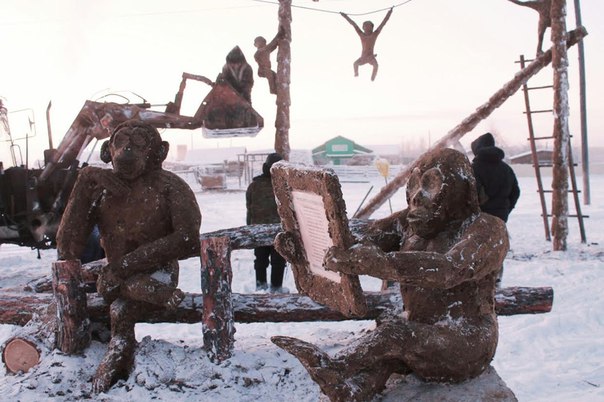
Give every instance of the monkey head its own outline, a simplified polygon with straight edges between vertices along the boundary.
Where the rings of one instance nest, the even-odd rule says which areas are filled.
[[[112,162],[113,170],[118,177],[127,180],[133,180],[139,177],[145,172],[160,169],[162,163],[165,159],[169,149],[169,145],[166,141],[162,141],[159,133],[156,128],[147,123],[136,120],[129,120],[117,126],[111,135],[110,140],[105,142],[101,149],[101,159],[107,163]]]
[[[431,152],[424,156],[413,170],[407,183],[406,194],[408,206],[408,223],[412,232],[424,238],[432,238],[447,228],[450,224],[459,223],[480,211],[475,181],[471,166],[466,156],[455,150],[446,148]]]
[[[267,43],[266,40],[263,36],[257,36],[254,41],[254,45],[256,48],[260,48],[265,47]]]
[[[364,21],[362,25],[363,31],[365,34],[369,34],[373,33],[374,28],[374,24],[370,21]]]

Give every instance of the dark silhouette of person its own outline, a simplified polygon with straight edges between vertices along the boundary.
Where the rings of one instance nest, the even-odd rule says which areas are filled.
[[[270,153],[262,167],[263,172],[261,175],[254,177],[247,189],[246,193],[247,225],[256,224],[279,223],[280,217],[277,211],[277,206],[274,194],[270,170],[273,164],[283,159],[279,153]],[[274,293],[286,293],[287,289],[283,288],[282,284],[286,263],[285,259],[275,250],[274,245],[257,247],[254,250],[255,258],[254,265],[256,280],[256,290],[265,290],[268,288],[267,281],[267,269],[270,261],[271,270],[270,291]]]
[[[374,50],[376,40],[384,26],[389,19],[393,11],[392,7],[388,12],[383,20],[376,30],[374,30],[374,24],[370,21],[365,21],[363,24],[363,30],[361,30],[355,22],[346,14],[342,12],[340,14],[353,26],[361,41],[362,47],[362,54],[353,64],[355,77],[358,76],[358,69],[360,65],[371,64],[373,68],[371,79],[373,82],[376,77],[378,69],[378,64]]]
[[[505,154],[503,150],[495,146],[495,139],[491,133],[485,133],[471,143],[471,147],[472,151],[475,156],[472,162],[473,171],[476,179],[480,205],[482,211],[498,217],[506,223],[509,215],[514,208],[520,195],[520,190],[516,176],[511,167],[503,161]]]
[[[508,164],[503,161],[505,154],[503,150],[495,146],[495,141],[492,133],[485,133],[471,143],[471,149],[475,156],[472,162],[472,166],[476,182],[481,211],[497,217],[507,223],[509,215],[514,208],[520,195],[520,190],[516,176],[513,170]],[[502,279],[504,269],[503,263],[495,284],[499,286]]]
[[[259,77],[265,78],[268,80],[269,88],[271,94],[276,94],[277,77],[276,73],[272,70],[271,65],[270,54],[278,47],[278,43],[283,34],[281,26],[276,36],[268,43],[263,36],[256,37],[254,41],[254,45],[257,49],[254,55],[254,58],[258,65],[258,69],[257,73]]]
[[[239,47],[235,46],[226,56],[226,63],[223,67],[222,71],[218,76],[217,81],[223,79],[229,83],[243,98],[251,104],[251,91],[254,83],[253,76],[253,71],[251,67],[247,62],[243,53]]]

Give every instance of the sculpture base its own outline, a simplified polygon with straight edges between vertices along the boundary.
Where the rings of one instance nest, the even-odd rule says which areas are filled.
[[[393,376],[387,384],[387,388],[383,391],[381,402],[400,402],[404,401],[425,402],[431,401],[448,402],[471,402],[480,401],[503,402],[517,402],[517,398],[512,391],[499,376],[493,367],[489,366],[485,372],[478,377],[458,384],[450,384],[428,383],[422,381],[413,375],[403,376]]]

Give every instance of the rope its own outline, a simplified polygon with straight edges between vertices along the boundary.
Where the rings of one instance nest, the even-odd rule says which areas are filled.
[[[391,8],[396,8],[411,2],[413,0],[407,0],[390,7],[387,7],[371,11],[362,13],[347,13],[347,15],[352,16],[362,16],[381,12],[387,10]],[[308,10],[321,12],[335,14],[340,14],[340,12],[338,11],[327,10],[313,7],[294,5],[292,3],[291,8],[298,8]],[[279,2],[270,0],[251,0],[253,1],[263,3],[279,5]]]

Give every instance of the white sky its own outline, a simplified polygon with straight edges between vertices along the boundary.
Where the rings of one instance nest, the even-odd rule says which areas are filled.
[[[292,29],[291,106],[290,141],[292,148],[312,148],[339,134],[363,144],[427,145],[445,134],[476,109],[517,72],[520,53],[532,58],[536,50],[538,13],[503,0],[413,0],[395,9],[377,42],[376,51],[380,67],[376,81],[370,82],[371,66],[361,66],[359,78],[353,77],[352,64],[360,55],[360,42],[352,27],[339,14],[303,9],[295,6],[351,13],[364,13],[387,8],[403,1],[365,0],[294,0]],[[38,131],[30,157],[39,158],[47,142],[45,112],[48,102],[52,100],[51,121],[56,147],[86,99],[93,99],[110,91],[134,91],[154,104],[163,104],[174,99],[183,71],[215,79],[229,50],[239,44],[256,73],[253,39],[260,34],[270,40],[277,30],[277,5],[248,0],[153,0],[103,1],[65,0],[7,0],[0,2],[0,31],[1,47],[0,92],[10,111],[32,107]],[[586,42],[589,146],[604,146],[604,78],[604,0],[581,0],[582,20],[589,33]],[[245,146],[249,149],[273,148],[275,97],[269,94],[266,79],[255,76],[252,103],[265,120],[265,128],[254,138],[212,140],[201,137],[201,130],[163,133],[174,149],[178,143],[202,148]],[[486,131],[495,132],[506,146],[526,142],[527,133],[522,94],[518,93],[461,141],[465,144]],[[580,139],[577,62],[577,47],[569,51],[571,128],[576,146]],[[188,83],[183,112],[193,112],[209,88],[204,84]],[[545,116],[535,123],[542,136],[551,134],[552,116]],[[386,11],[352,18],[359,24],[368,19],[379,25]],[[15,136],[26,114],[12,113],[9,117]],[[551,108],[552,95],[533,100],[534,108]],[[533,80],[533,85],[551,83],[551,68]],[[567,28],[575,28],[573,1],[568,2]],[[544,49],[550,47],[548,29]]]

